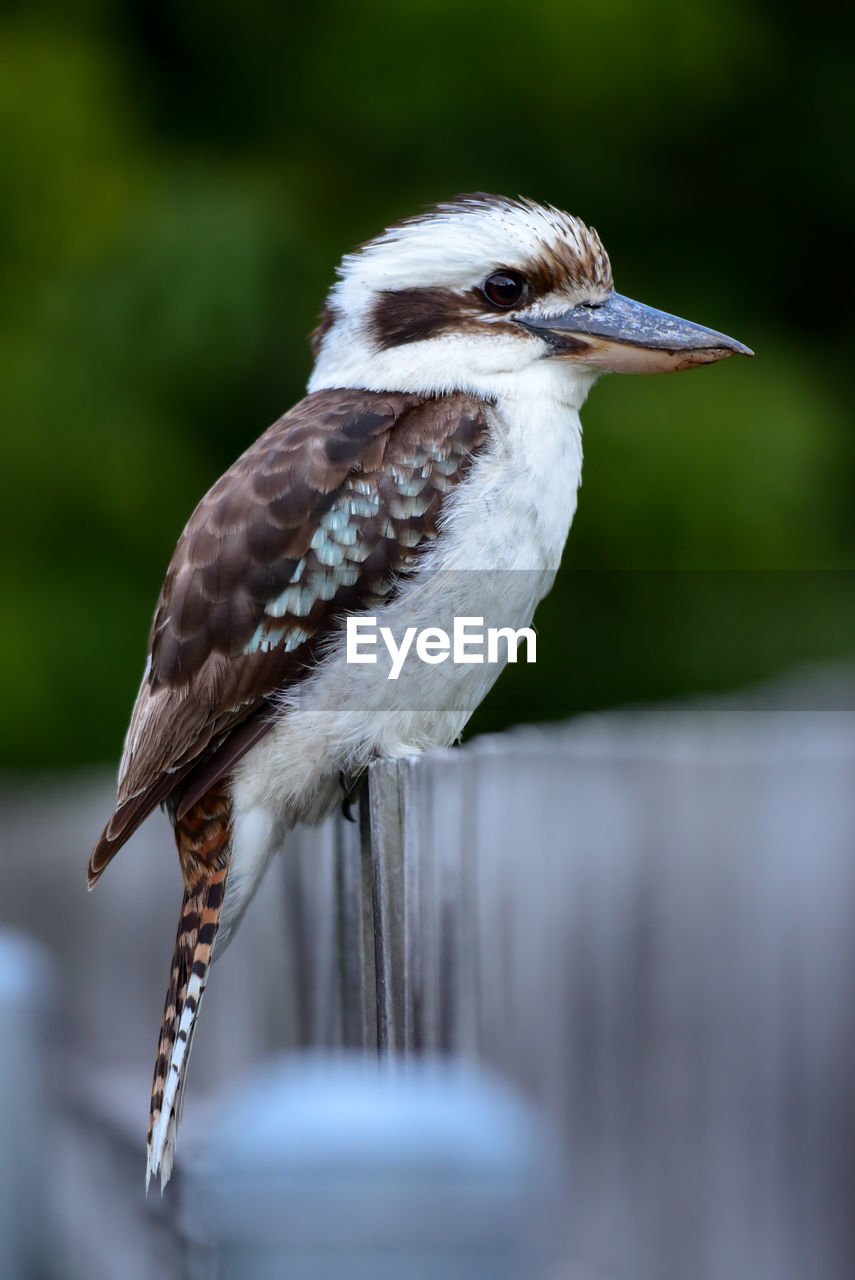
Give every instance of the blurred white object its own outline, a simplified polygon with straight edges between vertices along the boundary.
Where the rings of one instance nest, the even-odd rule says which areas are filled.
[[[190,1275],[253,1280],[282,1275],[295,1280],[535,1280],[561,1256],[566,1197],[560,1155],[536,1113],[511,1090],[475,1067],[439,1059],[384,1064],[351,1056],[336,1058],[281,1059],[218,1109],[227,1118],[209,1134],[208,1157],[184,1183],[182,1198]]]
[[[41,947],[21,932],[0,927],[0,1278],[12,1280],[23,1280],[48,1274],[51,1231],[45,1192],[45,1169],[48,1152],[46,1108],[45,1037],[52,988],[50,962]]]

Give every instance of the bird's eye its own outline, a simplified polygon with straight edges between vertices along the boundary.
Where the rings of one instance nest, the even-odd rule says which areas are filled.
[[[482,287],[484,295],[495,306],[506,309],[511,307],[518,303],[525,293],[526,285],[524,277],[515,271],[498,271],[487,278]]]

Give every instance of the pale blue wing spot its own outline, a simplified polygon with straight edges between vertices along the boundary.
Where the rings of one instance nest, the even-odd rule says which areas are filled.
[[[370,494],[353,493],[346,496],[345,501],[352,516],[360,518],[368,518],[376,514],[379,509],[379,494],[375,492]]]
[[[317,551],[318,548],[326,544],[328,540],[329,534],[327,526],[322,522],[315,531],[312,537],[310,545],[313,551]]]
[[[418,473],[410,477],[401,477],[398,479],[397,486],[402,495],[408,497],[416,497],[421,493],[425,485],[425,479]]]
[[[347,554],[347,562],[355,566],[360,566],[370,553],[371,547],[363,540],[359,540]]]
[[[326,542],[314,547],[315,554],[319,562],[326,567],[336,567],[342,564],[344,559],[344,548],[333,542]]]
[[[354,493],[361,494],[370,499],[374,499],[376,505],[377,494],[374,480],[368,479],[358,476],[350,476],[347,481],[347,489]]]
[[[314,593],[309,586],[304,583],[293,583],[279,596],[266,606],[266,613],[272,617],[284,617],[287,613],[301,618],[309,614],[315,599]]]
[[[404,499],[390,498],[388,505],[389,515],[394,519],[400,520],[420,516],[425,512],[430,504],[431,499],[430,495]]]
[[[292,651],[309,638],[309,633],[301,628],[293,628],[284,636],[284,647],[287,653]]]
[[[321,579],[317,586],[317,593],[319,598],[325,601],[331,600],[341,584],[337,580],[337,575],[330,575]]]
[[[352,514],[347,505],[343,503],[334,505],[325,514],[319,527],[336,536],[340,531],[347,527],[352,518]]]
[[[285,632],[269,632],[264,629],[264,624],[259,624],[250,641],[244,647],[243,651],[245,655],[270,652],[277,644]]]
[[[356,543],[358,535],[358,530],[355,524],[351,523],[339,530],[336,535],[336,539],[341,546],[348,547],[352,546]]]

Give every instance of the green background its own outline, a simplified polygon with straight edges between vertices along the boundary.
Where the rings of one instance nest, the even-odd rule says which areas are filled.
[[[3,424],[0,765],[38,767],[116,759],[142,667],[150,616],[175,539],[198,498],[235,456],[301,394],[311,365],[307,340],[340,254],[393,219],[464,190],[538,197],[578,213],[602,233],[620,291],[730,333],[754,347],[758,356],[673,377],[602,379],[584,411],[586,476],[561,580],[537,617],[543,639],[537,667],[507,672],[473,723],[481,729],[623,701],[737,686],[807,658],[848,654],[855,624],[849,568],[855,555],[854,456],[848,353],[852,343],[852,50],[844,18],[819,6],[727,0],[664,3],[482,0],[325,0],[301,7],[250,0],[142,4],[74,1],[6,5],[0,24],[0,284],[0,410]]]

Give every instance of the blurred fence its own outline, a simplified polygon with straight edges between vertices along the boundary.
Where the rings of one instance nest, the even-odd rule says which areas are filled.
[[[192,1063],[175,1196],[142,1202],[143,1148],[149,1076],[177,909],[178,877],[165,823],[140,833],[92,898],[82,889],[86,847],[103,817],[109,786],[83,780],[29,795],[7,789],[0,806],[8,846],[6,914],[46,940],[61,961],[68,1029],[62,1041],[64,1138],[52,1151],[53,1194],[75,1243],[66,1253],[65,1275],[109,1276],[127,1247],[123,1276],[178,1275],[180,1169],[217,1113],[204,1108],[216,1088],[282,1047],[353,1047],[404,1053],[445,1049],[488,1064],[534,1099],[570,1157],[571,1183],[567,1210],[576,1280],[848,1280],[855,1272],[850,1205],[855,1137],[855,715],[791,710],[610,715],[553,729],[517,731],[423,758],[375,765],[356,826],[337,818],[318,831],[294,833],[210,986]]]
[[[591,1275],[639,1280],[830,1280],[855,1274],[850,1205],[855,1079],[855,723],[844,715],[768,712],[601,718],[554,730],[520,731],[423,758],[374,765],[360,829],[335,826],[324,845],[285,859],[285,905],[291,954],[284,997],[300,1009],[299,1043],[454,1051],[490,1062],[540,1103],[567,1144],[573,1173],[569,1211],[574,1255]]]

